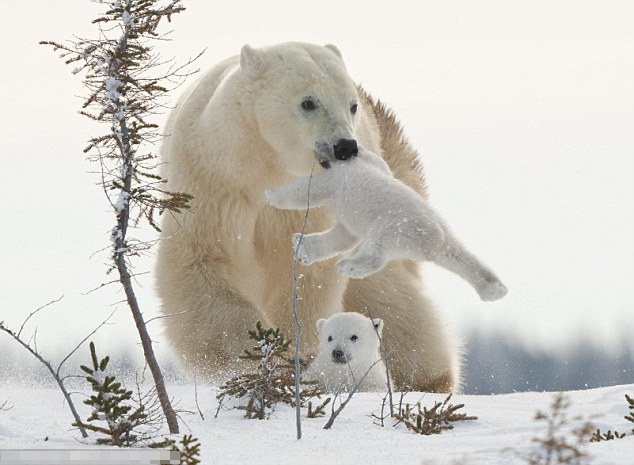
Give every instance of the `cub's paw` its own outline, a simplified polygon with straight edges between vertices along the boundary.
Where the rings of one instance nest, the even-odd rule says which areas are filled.
[[[347,258],[340,260],[337,264],[337,268],[340,273],[348,278],[359,279],[363,278],[371,274],[375,271],[374,267],[357,259],[353,258]]]
[[[299,261],[304,265],[310,265],[315,262],[310,251],[309,242],[306,235],[303,236],[299,233],[292,235],[293,249],[297,255]]]
[[[265,199],[267,203],[273,206],[277,206],[280,202],[280,198],[279,197],[273,189],[266,189],[264,192]]]
[[[508,290],[506,286],[499,281],[495,280],[497,281],[489,282],[482,286],[478,291],[481,300],[490,302],[498,300],[502,298],[507,294]]]

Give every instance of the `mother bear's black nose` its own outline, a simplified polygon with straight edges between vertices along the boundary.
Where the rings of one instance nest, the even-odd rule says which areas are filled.
[[[354,139],[345,139],[341,138],[334,146],[334,155],[337,160],[346,160],[354,156],[357,156],[358,152],[357,141]]]

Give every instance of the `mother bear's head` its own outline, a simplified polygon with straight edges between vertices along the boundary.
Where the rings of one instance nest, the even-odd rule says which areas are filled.
[[[277,153],[284,168],[290,174],[300,176],[309,174],[316,160],[324,169],[329,167],[329,162],[335,159],[344,160],[357,155],[357,143],[355,131],[359,123],[361,111],[357,87],[348,75],[339,50],[333,45],[320,46],[302,43],[287,43],[281,45],[255,49],[246,44],[241,50],[240,65],[245,93],[241,101],[251,107],[260,135]]]

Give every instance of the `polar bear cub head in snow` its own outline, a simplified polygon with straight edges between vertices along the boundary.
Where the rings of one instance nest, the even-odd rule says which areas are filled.
[[[317,328],[319,335],[319,344],[317,356],[308,369],[307,378],[319,381],[328,392],[350,391],[356,387],[358,391],[382,391],[386,389],[386,370],[380,352],[380,337],[383,327],[383,320],[377,318],[371,319],[355,312],[345,312],[336,314],[327,319],[321,319],[317,321]]]

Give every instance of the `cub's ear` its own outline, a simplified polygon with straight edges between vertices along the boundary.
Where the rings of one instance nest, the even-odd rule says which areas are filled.
[[[264,61],[261,53],[247,44],[241,48],[240,63],[241,69],[245,72],[250,73],[255,75],[262,69]]]
[[[384,324],[383,320],[379,318],[375,318],[371,320],[374,326],[378,332],[379,335],[381,335]]]
[[[318,331],[318,333],[320,333],[326,321],[326,319],[322,319],[324,318],[320,319],[316,322],[316,326]]]
[[[332,51],[343,61],[343,59],[342,55],[340,51],[335,45],[331,44],[327,44],[324,46]]]

